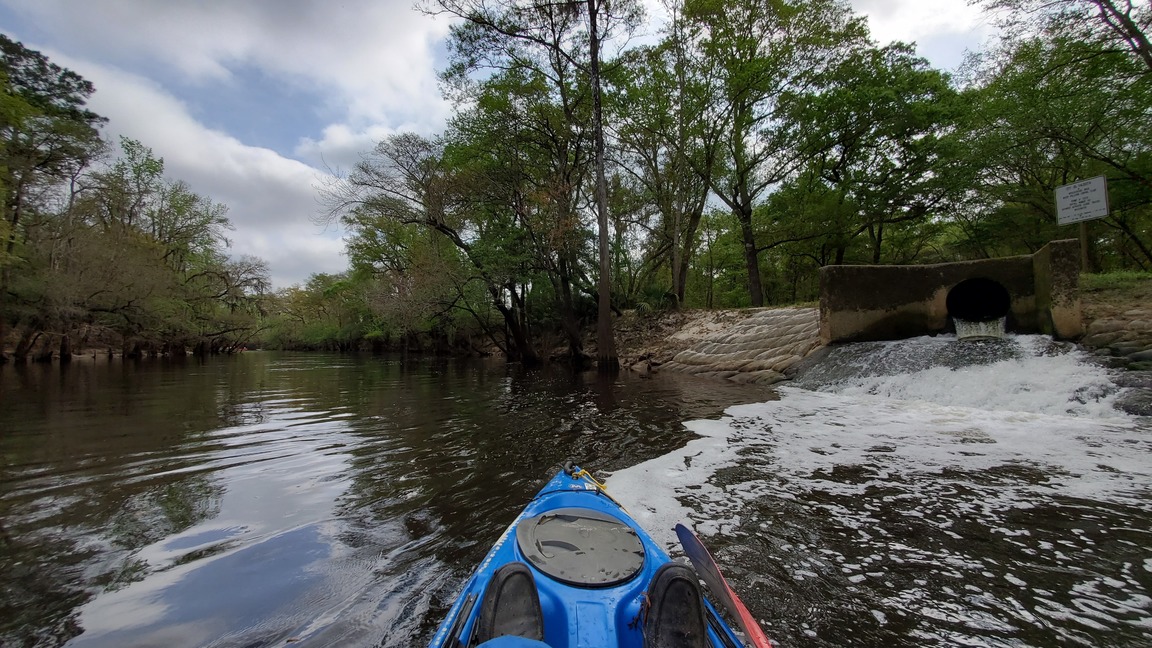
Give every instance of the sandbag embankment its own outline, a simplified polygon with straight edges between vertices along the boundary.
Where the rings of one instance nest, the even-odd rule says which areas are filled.
[[[821,345],[819,331],[819,317],[817,308],[781,308],[741,311],[742,316],[712,317],[704,315],[688,321],[678,330],[667,335],[666,344],[673,347],[684,346],[665,362],[654,354],[641,358],[629,367],[641,373],[652,371],[672,371],[749,383],[771,384],[785,379],[785,371]]]

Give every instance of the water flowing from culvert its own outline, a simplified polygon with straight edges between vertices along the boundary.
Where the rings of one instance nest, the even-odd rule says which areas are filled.
[[[779,646],[959,646],[1147,645],[1152,622],[1152,444],[1152,425],[1112,408],[1120,389],[1076,347],[1039,336],[1009,336],[1003,340],[957,343],[953,336],[840,346],[772,401],[729,408],[723,418],[688,423],[701,437],[679,451],[614,474],[607,484],[651,528],[665,530],[678,520],[691,519],[745,593],[746,601]]]
[[[983,340],[1004,338],[1007,317],[1002,317],[998,319],[983,321],[971,321],[953,317],[957,340]]]
[[[795,380],[793,386],[849,396],[866,395],[949,406],[954,405],[990,410],[1109,418],[1123,415],[1113,408],[1120,390],[1113,382],[1108,369],[1091,361],[1078,346],[1039,335],[1010,335],[1004,338],[959,341],[953,336],[943,335],[885,342],[872,342],[834,347],[818,365]]]

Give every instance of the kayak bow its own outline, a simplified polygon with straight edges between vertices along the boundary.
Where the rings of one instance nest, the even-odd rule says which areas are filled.
[[[683,612],[681,601],[665,602],[677,597],[694,597],[701,634],[688,644],[717,648],[741,648],[739,637],[708,601],[699,595],[699,581],[689,567],[674,562],[589,473],[570,463],[544,486],[503,533],[469,579],[431,641],[430,648],[471,648],[492,637],[509,634],[533,638],[552,648],[598,647],[645,648],[645,636],[681,632],[680,627],[663,627],[660,618],[671,618],[674,626],[693,614]],[[493,624],[525,629],[494,631]],[[500,607],[519,607],[519,612],[501,612]],[[543,645],[529,640],[519,645]]]

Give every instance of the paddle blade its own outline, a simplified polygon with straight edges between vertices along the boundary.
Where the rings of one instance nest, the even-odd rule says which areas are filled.
[[[693,531],[682,524],[677,524],[675,530],[685,553],[700,577],[707,585],[716,599],[736,621],[754,648],[771,648],[770,642],[752,615],[726,581],[712,556]]]

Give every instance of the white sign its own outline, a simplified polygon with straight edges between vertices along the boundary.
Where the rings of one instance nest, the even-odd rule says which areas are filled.
[[[1109,214],[1107,187],[1105,175],[1058,187],[1055,190],[1058,224],[1063,225],[1105,217]]]

